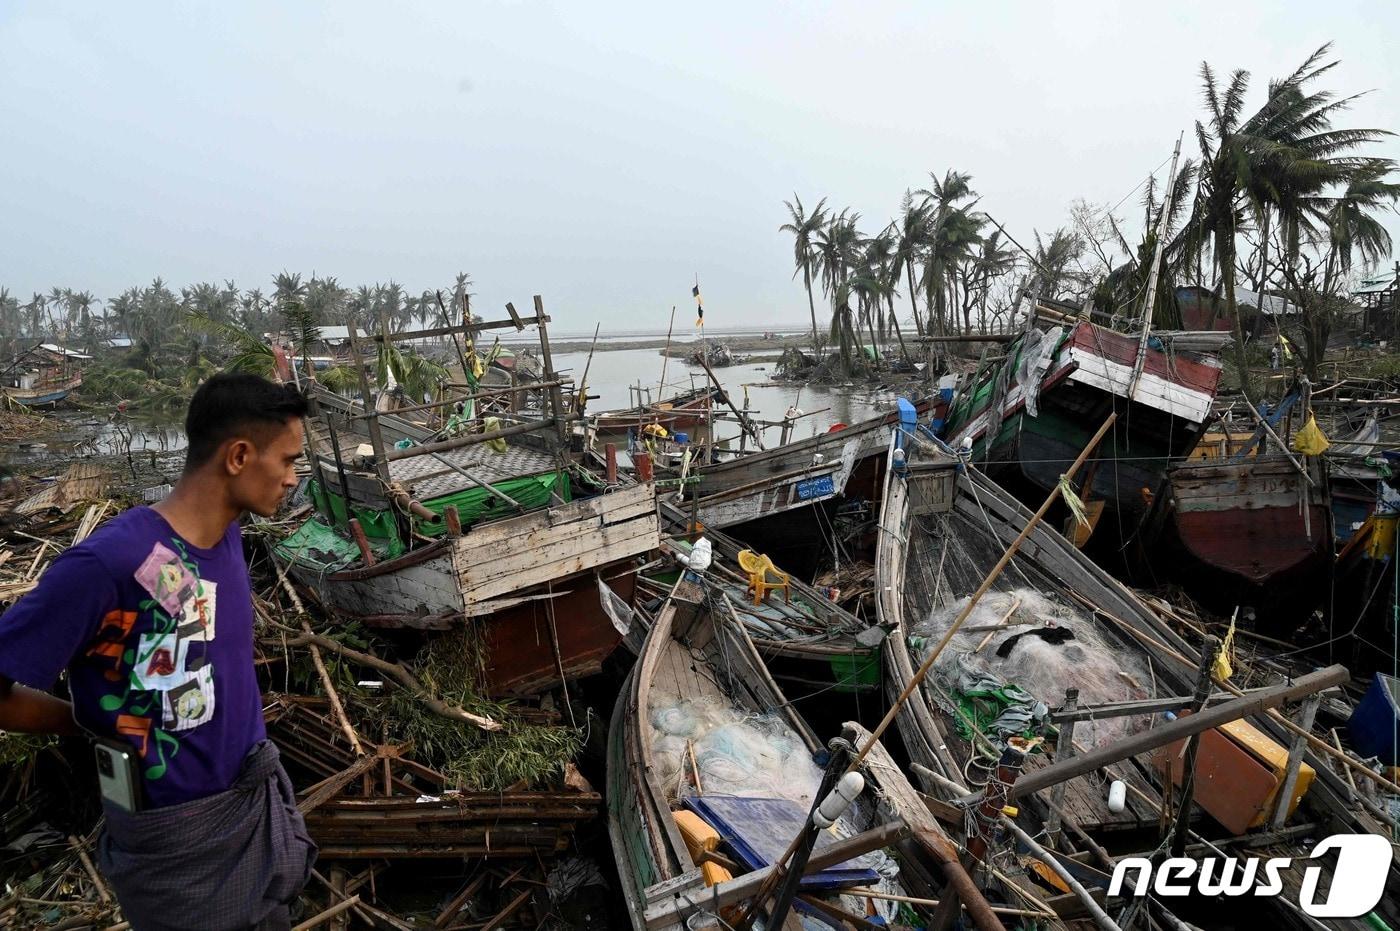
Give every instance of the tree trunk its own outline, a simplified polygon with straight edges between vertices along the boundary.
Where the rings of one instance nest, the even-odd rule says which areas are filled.
[[[911,311],[916,328],[917,335],[923,336],[925,331],[918,313],[915,293],[917,288],[912,257],[906,259],[906,277],[911,307]]]
[[[911,360],[903,339],[902,332],[897,320],[894,304],[893,292],[891,290],[887,295],[889,307],[889,318],[892,325],[898,341],[902,358],[907,362]]]
[[[803,267],[804,283],[809,301],[809,309],[811,318],[814,354],[820,357],[822,349],[818,331],[814,302],[811,287],[809,266],[805,263]]]
[[[1235,355],[1238,372],[1238,385],[1247,402],[1252,404],[1251,390],[1243,328],[1238,306],[1236,302],[1233,239],[1222,238],[1221,232],[1217,230],[1218,260],[1228,316],[1232,320],[1234,328]]]
[[[1269,226],[1270,215],[1268,209],[1266,208],[1261,211],[1261,256],[1259,276],[1256,285],[1256,290],[1262,297],[1266,292],[1268,285]]]
[[[862,300],[868,330],[869,330],[872,340],[872,347],[878,360],[880,356],[880,346],[874,325],[874,311],[868,298]],[[864,360],[864,355],[862,350],[862,357]],[[878,303],[878,297],[875,302]]]

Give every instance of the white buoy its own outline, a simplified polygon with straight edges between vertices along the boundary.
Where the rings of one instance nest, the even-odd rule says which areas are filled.
[[[1125,809],[1127,788],[1125,782],[1121,780],[1113,780],[1110,785],[1107,804],[1110,811],[1114,813],[1122,813]]]
[[[813,823],[823,830],[834,824],[863,790],[865,785],[863,776],[858,772],[848,772],[842,776],[835,786],[813,814]]]

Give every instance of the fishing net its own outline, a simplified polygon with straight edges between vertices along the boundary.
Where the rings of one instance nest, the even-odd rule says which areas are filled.
[[[1136,650],[1127,649],[1087,611],[1055,592],[1059,586],[1041,576],[1032,564],[1018,556],[971,612],[935,664],[936,685],[930,697],[954,719],[965,737],[970,737],[974,725],[997,745],[1013,734],[1044,733],[1046,711],[1063,703],[1066,689],[1077,687],[1081,706],[1148,698],[1153,692],[1153,674]],[[969,596],[1001,553],[1001,543],[992,535],[962,523],[972,518],[947,515],[928,522],[916,536],[915,553],[922,606],[934,605],[909,631],[916,663],[922,661],[969,602]],[[1076,729],[1076,742],[1087,748],[1102,746],[1146,727],[1144,715],[1081,722]]]
[[[787,799],[809,807],[822,779],[822,771],[813,761],[802,739],[778,716],[743,712],[708,699],[691,699],[652,706],[650,716],[652,743],[656,774],[670,799],[695,794],[695,773],[698,769],[703,794]]]

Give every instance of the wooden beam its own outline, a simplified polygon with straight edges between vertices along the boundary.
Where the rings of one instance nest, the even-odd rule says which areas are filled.
[[[1342,665],[1333,665],[1286,682],[1160,725],[1155,728],[1023,775],[1011,788],[1009,798],[1021,798],[1065,781],[1215,727],[1232,722],[1348,681],[1351,675]],[[980,798],[980,794],[971,794],[963,800],[970,801]]]
[[[312,811],[339,793],[344,787],[369,770],[379,761],[380,757],[372,754],[365,754],[357,759],[351,766],[317,784],[307,796],[298,802],[298,810],[304,815]]]
[[[535,317],[510,319],[432,328],[416,331],[407,331],[390,335],[390,341],[399,342],[415,339],[424,339],[459,333],[472,333],[489,330],[512,328],[521,329],[528,325],[536,325],[542,323],[548,323],[550,319],[547,315],[540,314]],[[383,342],[382,336],[372,336],[369,338],[375,342]]]
[[[918,343],[984,342],[1003,343],[1010,343],[1021,334],[1020,333],[990,334],[946,335],[928,335],[912,337],[910,341]]]
[[[1278,804],[1270,822],[1270,828],[1276,830],[1282,828],[1288,816],[1293,796],[1307,744],[1305,737],[1295,735],[1288,754],[1285,777],[1278,794]],[[1299,717],[1298,725],[1305,731],[1311,731],[1322,696],[1315,694],[1305,699]]]

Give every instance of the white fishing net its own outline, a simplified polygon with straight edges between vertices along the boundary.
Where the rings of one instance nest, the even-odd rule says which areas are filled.
[[[672,800],[695,793],[695,772],[698,768],[702,793],[754,797],[786,798],[808,808],[823,776],[800,737],[777,715],[746,713],[708,699],[691,699],[674,703],[654,703],[649,711],[656,776]]]
[[[1151,672],[1137,654],[1108,639],[1089,614],[1028,586],[987,593],[974,609],[934,666],[941,686],[948,694],[1016,685],[1032,699],[1023,721],[1027,727],[1036,718],[1036,702],[1052,708],[1063,705],[1066,688],[1078,688],[1080,706],[1148,698],[1152,693]],[[912,629],[911,644],[917,663],[922,661],[970,600],[965,596],[936,608]],[[1075,741],[1086,749],[1104,745],[1145,727],[1143,715],[1079,722],[1075,732]],[[1009,733],[1019,732],[1017,715],[1008,719]]]

